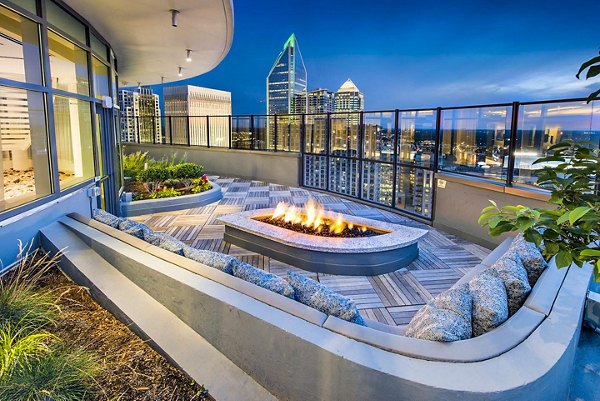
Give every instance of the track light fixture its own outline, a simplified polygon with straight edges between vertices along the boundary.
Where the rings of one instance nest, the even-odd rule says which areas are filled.
[[[182,67],[178,67],[178,76],[181,77],[183,76],[182,69]]]
[[[186,60],[187,62],[191,62],[192,61],[191,52],[193,52],[189,49],[187,49],[186,52]]]
[[[180,14],[180,11],[178,10],[172,9],[168,11],[172,12],[171,13],[172,25],[173,27],[177,27],[178,25],[178,14]]]

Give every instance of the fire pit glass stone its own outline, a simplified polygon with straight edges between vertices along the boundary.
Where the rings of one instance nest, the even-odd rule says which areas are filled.
[[[330,274],[359,276],[378,275],[394,271],[406,266],[418,257],[418,240],[427,234],[426,230],[364,218],[323,211],[321,215],[322,219],[332,221],[342,218],[345,223],[358,227],[366,227],[379,235],[360,237],[348,237],[312,235],[271,224],[261,220],[272,218],[277,209],[269,208],[231,214],[221,217],[220,220],[225,226],[224,240],[233,244],[305,270]]]

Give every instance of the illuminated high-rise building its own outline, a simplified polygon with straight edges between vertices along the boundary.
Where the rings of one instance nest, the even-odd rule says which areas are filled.
[[[124,142],[154,142],[161,143],[162,139],[162,132],[159,101],[159,95],[153,93],[150,88],[141,87],[136,90],[120,90],[118,94],[119,105],[121,112],[121,137]]]
[[[266,79],[267,89],[267,114],[289,114],[302,113],[306,112],[307,73],[297,40],[293,33],[285,43],[282,50],[279,54]]]
[[[347,112],[360,111],[364,110],[364,96],[350,78],[342,84],[342,85],[334,95],[334,112]]]

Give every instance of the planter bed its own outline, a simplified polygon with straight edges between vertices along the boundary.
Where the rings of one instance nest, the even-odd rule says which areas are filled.
[[[216,183],[210,182],[212,189],[197,194],[185,195],[170,198],[152,199],[133,201],[121,201],[121,215],[128,217],[155,213],[172,211],[193,208],[203,206],[218,201],[223,197],[221,189]]]

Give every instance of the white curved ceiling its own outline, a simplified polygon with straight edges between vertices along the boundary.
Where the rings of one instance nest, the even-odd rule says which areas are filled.
[[[124,86],[138,84],[147,85],[160,83],[164,76],[164,82],[177,81],[205,73],[217,66],[224,58],[230,49],[233,36],[233,0],[66,0],[64,1],[90,23],[111,45],[117,56],[120,85]],[[178,27],[171,27],[171,9],[179,10],[178,19]],[[186,49],[191,49],[192,62],[186,62]],[[178,77],[178,67],[182,67],[183,77]]]

